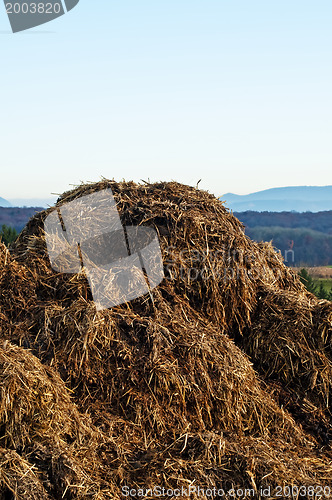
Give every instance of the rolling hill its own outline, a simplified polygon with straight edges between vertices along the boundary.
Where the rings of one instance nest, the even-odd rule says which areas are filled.
[[[0,197],[0,207],[11,207],[12,205],[5,199]]]
[[[260,212],[264,211],[283,212],[281,211],[314,212],[332,210],[332,185],[327,186],[294,186],[274,188],[256,192],[246,195],[239,195],[232,193],[226,193],[219,198],[226,202],[226,206],[235,212],[254,211]]]

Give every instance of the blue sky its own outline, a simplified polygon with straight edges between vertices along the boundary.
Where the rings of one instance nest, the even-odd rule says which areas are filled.
[[[60,193],[81,181],[97,181],[102,177],[131,180],[174,180],[193,185],[201,178],[200,187],[219,195],[230,191],[243,194],[271,187],[290,185],[332,185],[331,133],[332,129],[332,29],[332,2],[326,1],[190,0],[144,1],[130,0],[96,2],[81,0],[77,7],[61,18],[29,31],[12,35],[4,6],[0,5],[1,114],[0,127],[1,182],[0,195],[5,198],[49,197],[51,192]]]

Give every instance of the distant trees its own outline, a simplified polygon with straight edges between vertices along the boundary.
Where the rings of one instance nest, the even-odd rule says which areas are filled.
[[[0,231],[0,239],[4,244],[8,246],[11,243],[17,238],[18,234],[15,228],[3,224]]]
[[[22,230],[29,220],[32,217],[38,212],[42,210],[41,208],[30,207],[26,208],[12,207],[9,208],[5,207],[0,207],[0,231],[2,225],[10,226],[15,228],[19,232]]]
[[[239,219],[246,226],[245,231],[247,235],[255,241],[271,241],[276,248],[280,250],[288,265],[297,266],[323,266],[332,265],[332,211],[314,213],[308,212],[304,213],[286,212],[260,212],[248,211],[234,213]]]
[[[280,250],[288,265],[297,266],[321,266],[332,265],[332,234],[327,234],[308,228],[288,228],[277,226],[256,226],[254,227],[246,227],[245,231],[248,236],[255,241],[272,241],[273,246]],[[292,241],[292,247],[289,246]]]
[[[276,226],[284,228],[300,228],[311,229],[326,234],[332,234],[332,211],[314,212],[306,212],[302,213],[292,212],[266,212],[247,211],[245,212],[234,212],[234,215],[248,227],[267,227]]]

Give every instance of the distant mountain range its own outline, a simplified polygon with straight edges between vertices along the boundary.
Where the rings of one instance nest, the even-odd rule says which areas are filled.
[[[37,207],[48,208],[49,206],[53,206],[56,202],[58,196],[54,196],[53,198],[19,198],[6,200],[6,199],[0,197],[0,207]]]
[[[10,201],[4,200],[6,199],[0,197],[0,207],[9,207],[13,206],[8,202]]]
[[[56,202],[58,196],[55,196],[51,198],[21,198],[9,199],[11,206],[16,207],[37,207],[48,208],[49,206],[53,206]]]
[[[246,195],[239,195],[231,193],[226,193],[219,198],[226,202],[226,206],[235,212],[256,211],[260,212],[265,211],[280,212],[285,211],[308,212],[315,212],[332,210],[332,186],[297,186],[274,188],[256,192]]]
[[[5,198],[0,198],[0,207],[34,207],[45,208],[52,207],[56,202],[59,196],[53,196],[53,198],[11,198],[8,200],[3,199]]]

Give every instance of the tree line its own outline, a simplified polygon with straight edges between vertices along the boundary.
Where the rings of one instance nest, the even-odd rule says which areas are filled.
[[[260,226],[265,227],[296,228],[304,228],[313,230],[332,235],[332,211],[312,212],[301,212],[301,213],[292,211],[278,212],[271,212],[267,211],[263,212],[249,211],[243,212],[234,212],[234,215],[248,227],[250,228]]]
[[[252,239],[256,241],[272,241],[273,246],[280,250],[284,258],[287,265],[302,267],[308,267],[332,265],[332,211],[314,213],[272,212],[257,212],[250,211],[241,213],[234,213],[245,226],[245,232]]]

